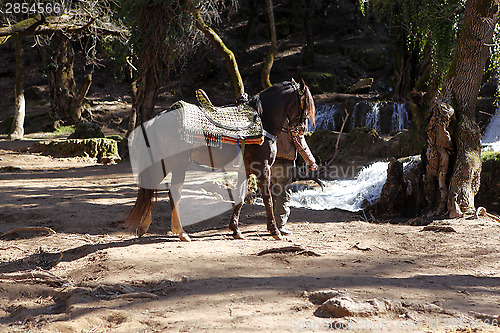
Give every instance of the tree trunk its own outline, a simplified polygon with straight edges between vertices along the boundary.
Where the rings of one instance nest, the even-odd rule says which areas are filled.
[[[54,35],[51,41],[52,62],[49,66],[49,77],[50,95],[51,111],[52,117],[56,120],[74,121],[75,117],[73,107],[73,100],[77,94],[73,68],[75,54],[71,42],[62,32],[58,31]]]
[[[139,121],[144,122],[154,117],[154,108],[156,104],[160,82],[161,65],[160,60],[156,53],[149,49],[144,49],[140,56],[141,68],[137,84],[137,94],[135,102],[135,110]]]
[[[262,72],[261,78],[261,82],[263,89],[267,88],[272,86],[270,79],[270,74],[274,61],[275,54],[277,49],[277,41],[275,23],[274,17],[273,4],[272,0],[266,0],[266,11],[268,16],[271,45],[266,58]]]
[[[239,98],[245,94],[244,86],[238,67],[236,59],[232,51],[228,48],[226,46],[222,40],[213,29],[210,28],[204,21],[199,11],[195,7],[192,1],[188,1],[189,9],[194,17],[195,18],[196,26],[212,43],[223,56],[224,57],[234,85],[236,98]]]
[[[451,134],[454,150],[451,154],[452,170],[448,191],[447,206],[450,217],[458,217],[474,212],[474,196],[478,193],[480,182],[481,162],[480,158],[481,148],[481,140],[479,127],[476,123],[475,114],[477,99],[489,51],[488,45],[492,43],[493,34],[498,18],[499,0],[466,0],[463,22],[458,41],[456,52],[445,80],[443,89],[439,98],[453,107],[455,114],[455,119],[451,125]]]
[[[15,85],[15,112],[14,119],[11,130],[8,136],[8,140],[13,140],[22,139],[24,135],[25,104],[24,91],[23,87],[24,81],[23,47],[19,36],[15,35],[14,37],[15,49],[16,70]]]
[[[84,99],[88,92],[92,82],[92,73],[88,73],[85,77],[84,81],[80,89],[78,94],[74,100],[73,101],[73,107],[72,105],[73,113],[73,119],[78,121],[82,119],[82,108]]]

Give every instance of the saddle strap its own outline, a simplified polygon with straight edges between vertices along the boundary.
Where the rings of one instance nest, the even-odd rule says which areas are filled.
[[[271,134],[265,130],[263,128],[262,132],[263,131],[264,136],[268,138],[274,142],[278,141],[277,140],[277,137]]]

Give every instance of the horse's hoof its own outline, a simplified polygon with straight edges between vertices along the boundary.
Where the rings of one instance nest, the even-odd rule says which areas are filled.
[[[279,232],[270,235],[276,240],[285,240],[285,237]]]
[[[187,242],[191,242],[191,238],[189,236],[186,232],[183,232],[179,234],[179,239],[182,241]]]
[[[138,238],[141,238],[146,232],[147,231],[141,228],[137,228],[136,230],[136,234]]]
[[[245,239],[245,238],[241,232],[242,231],[237,230],[239,231],[234,231],[232,236],[233,236],[234,239]]]

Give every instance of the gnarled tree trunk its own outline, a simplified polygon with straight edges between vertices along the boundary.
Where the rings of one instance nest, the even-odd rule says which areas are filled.
[[[73,109],[73,100],[77,94],[73,68],[75,53],[70,41],[61,31],[57,31],[52,38],[51,43],[51,54],[52,60],[49,66],[49,79],[51,111],[52,117],[56,120],[74,120]]]
[[[457,217],[474,211],[474,196],[478,193],[480,182],[481,162],[480,158],[481,148],[480,131],[475,118],[475,110],[479,91],[489,53],[488,45],[492,43],[492,39],[495,27],[498,20],[499,0],[466,0],[465,11],[456,51],[449,71],[445,79],[444,87],[439,97],[443,101],[451,105],[455,113],[455,120],[452,124],[451,131],[451,136],[454,148],[450,158],[453,162],[448,192],[447,205],[450,217]]]

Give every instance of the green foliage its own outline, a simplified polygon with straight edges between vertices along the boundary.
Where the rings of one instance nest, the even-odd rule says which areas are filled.
[[[147,48],[159,56],[168,71],[173,69],[184,60],[186,55],[199,43],[200,32],[196,29],[194,18],[189,9],[189,0],[120,0],[121,8],[120,15],[131,28],[130,46],[134,55],[140,58],[141,49]],[[202,1],[198,0],[192,0],[193,5],[198,9],[205,21],[209,24],[214,20],[218,20],[218,14],[224,6],[225,1],[219,0]],[[120,50],[115,50],[117,60],[125,58]],[[231,2],[235,5],[236,1]]]
[[[410,0],[406,1],[394,0],[360,0],[360,9],[365,16],[372,17],[385,22],[392,27],[393,32],[400,41],[400,47],[404,47],[409,52],[416,50],[422,55],[426,44],[432,48],[432,78],[441,81],[448,69],[455,50],[464,10],[465,0]]]

